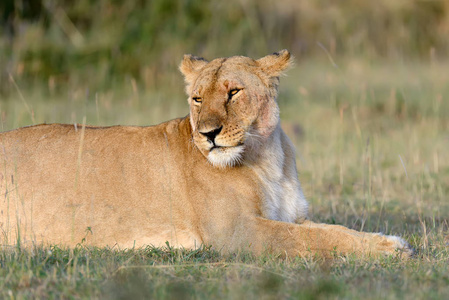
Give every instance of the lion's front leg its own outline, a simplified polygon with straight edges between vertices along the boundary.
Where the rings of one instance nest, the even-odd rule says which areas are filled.
[[[299,225],[302,234],[311,235],[307,241],[310,245],[314,245],[323,252],[329,252],[346,254],[355,253],[359,255],[396,254],[403,256],[407,256],[411,255],[413,251],[408,243],[400,237],[384,235],[380,233],[369,233],[352,230],[343,226],[314,223],[315,222],[307,221]]]
[[[355,231],[342,226],[336,225],[319,224],[310,221],[306,221],[299,225],[269,220],[261,218],[256,218],[257,223],[259,244],[264,244],[272,251],[279,253],[284,253],[288,255],[313,256],[317,254],[326,257],[331,257],[342,254],[347,255],[353,253],[360,256],[385,255],[395,254],[404,257],[408,257],[414,252],[406,241],[398,237],[392,236],[388,236],[377,233],[368,233]]]

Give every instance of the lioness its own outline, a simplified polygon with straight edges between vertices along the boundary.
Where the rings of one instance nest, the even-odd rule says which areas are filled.
[[[319,255],[326,257],[341,253],[356,253],[362,255],[402,252],[406,255],[412,253],[407,243],[399,237],[359,232],[335,225],[317,224],[307,220],[308,206],[297,177],[294,147],[280,126],[279,109],[276,101],[280,74],[292,63],[289,52],[285,50],[256,60],[241,56],[217,59],[210,61],[186,54],[179,68],[185,77],[190,112],[188,116],[151,127],[118,126],[106,127],[54,124],[32,126],[2,133],[0,137],[2,166],[0,170],[1,188],[0,213],[1,244],[54,244],[72,246],[82,242],[90,245],[128,248],[149,245],[161,246],[166,242],[181,247],[194,248],[204,244],[229,251],[246,249],[258,255],[264,251],[292,256]]]

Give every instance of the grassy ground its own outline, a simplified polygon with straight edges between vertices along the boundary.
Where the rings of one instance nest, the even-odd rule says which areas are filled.
[[[370,298],[406,299],[415,298],[440,299],[449,297],[449,87],[449,62],[413,62],[399,61],[383,63],[352,59],[333,62],[323,61],[298,61],[296,67],[281,82],[280,103],[284,128],[297,147],[298,168],[304,191],[311,204],[312,220],[339,224],[366,231],[380,231],[405,237],[418,252],[415,258],[405,261],[390,257],[378,259],[357,259],[353,257],[341,257],[329,262],[318,259],[282,258],[268,256],[254,257],[245,253],[223,254],[208,248],[191,251],[176,250],[170,247],[127,250],[87,248],[81,245],[76,249],[45,248],[27,252],[16,249],[0,250],[0,298],[109,298],[128,299],[148,297],[171,298],[311,298]],[[117,124],[147,125],[187,114],[188,108],[183,93],[183,83],[180,75],[170,82],[164,82],[158,91],[145,90],[131,78],[125,79],[112,89],[98,92],[73,84],[61,95],[50,80],[47,85],[26,86],[24,82],[10,80],[12,92],[9,97],[0,102],[1,125],[3,130],[41,122],[81,122],[85,116],[88,123],[104,125]]]

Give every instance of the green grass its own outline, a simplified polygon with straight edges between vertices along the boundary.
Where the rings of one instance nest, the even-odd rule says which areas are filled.
[[[31,253],[15,251],[2,253],[0,257],[1,269],[0,297],[5,298],[12,296],[19,299],[32,297],[45,298],[110,298],[114,299],[159,298],[226,298],[230,299],[243,298],[300,298],[311,299],[346,298],[366,298],[370,299],[387,298],[431,298],[440,299],[449,293],[447,260],[448,252],[439,250],[405,262],[395,258],[388,258],[361,260],[349,257],[328,261],[294,258],[285,259],[269,256],[256,257],[243,253],[231,254],[221,254],[208,248],[191,251],[169,248],[154,248],[150,247],[134,250],[127,250],[88,248],[81,247],[71,250],[62,250],[57,247],[42,249],[36,249]]]
[[[339,298],[440,299],[449,297],[449,82],[448,61],[429,62],[403,61],[384,62],[353,59],[336,60],[337,68],[327,61],[299,59],[296,66],[281,82],[280,104],[284,129],[296,145],[299,175],[305,193],[311,204],[310,216],[313,220],[339,224],[366,231],[380,231],[405,237],[418,252],[415,258],[405,261],[390,257],[375,259],[362,259],[343,257],[328,262],[319,259],[281,258],[268,255],[256,257],[243,253],[226,254],[207,248],[191,251],[175,249],[170,247],[123,250],[112,248],[88,248],[82,245],[75,249],[48,248],[25,251],[6,249],[0,250],[0,298],[117,298],[121,299],[144,298],[266,298],[334,299]],[[114,88],[97,91],[73,83],[62,93],[55,92],[58,88],[48,84],[27,85],[24,81],[9,82],[11,94],[0,102],[1,127],[5,130],[40,122],[81,122],[85,116],[88,123],[101,125],[122,124],[148,125],[188,114],[181,76],[173,68],[167,70],[170,80],[163,82],[159,90],[147,89],[129,78],[117,83]]]
[[[179,250],[168,247],[162,248],[149,247],[137,250],[91,249],[80,247],[73,250],[63,250],[56,247],[45,249],[36,249],[32,254],[15,251],[9,253],[3,252],[1,256],[1,275],[4,280],[0,283],[0,297],[5,298],[13,294],[16,298],[38,297],[43,298],[105,298],[119,299],[168,298],[178,299],[200,298],[204,299],[217,298],[237,299],[246,298],[302,298],[306,299],[357,298],[440,298],[449,292],[447,269],[447,264],[442,260],[433,260],[432,264],[419,258],[406,262],[392,258],[364,261],[351,258],[344,258],[329,262],[296,258],[283,259],[269,256],[257,257],[242,253],[229,255],[224,255],[207,248],[194,251]]]

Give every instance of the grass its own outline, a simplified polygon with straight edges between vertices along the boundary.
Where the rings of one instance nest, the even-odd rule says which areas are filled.
[[[208,247],[190,251],[169,247],[133,249],[91,248],[81,245],[75,249],[38,248],[28,253],[19,249],[4,249],[0,251],[0,298],[110,298],[114,299],[145,298],[292,298],[316,299],[361,298],[409,299],[414,298],[440,299],[449,297],[449,85],[449,62],[396,61],[387,62],[334,58],[336,66],[326,60],[298,61],[296,68],[281,80],[280,104],[284,129],[296,145],[299,175],[305,193],[311,204],[310,217],[316,221],[341,224],[355,229],[400,235],[407,239],[418,252],[415,258],[405,261],[390,257],[363,260],[352,257],[341,257],[329,262],[318,259],[281,258],[268,255],[254,257],[246,253],[222,254]],[[54,93],[52,83],[27,86],[21,81],[10,82],[12,93],[0,103],[1,128],[7,130],[34,123],[50,122],[81,123],[85,117],[88,124],[127,124],[148,125],[188,114],[188,109],[183,92],[183,83],[180,74],[157,91],[144,88],[130,78],[126,78],[112,89],[96,91],[73,84],[62,94]]]
[[[88,249],[81,246],[73,250],[63,250],[56,247],[48,249],[36,249],[33,254],[17,252],[1,253],[3,279],[0,295],[5,298],[12,295],[18,298],[38,297],[43,298],[103,298],[122,299],[163,298],[226,298],[230,299],[249,298],[290,298],[313,299],[344,298],[411,298],[407,296],[437,298],[449,292],[447,282],[447,267],[444,261],[434,262],[431,267],[420,259],[406,262],[391,258],[367,261],[363,261],[352,258],[344,258],[331,262],[327,262],[294,258],[284,259],[269,256],[257,257],[242,253],[229,255],[223,255],[206,247],[192,251],[169,248],[155,248],[149,247],[136,250]]]

